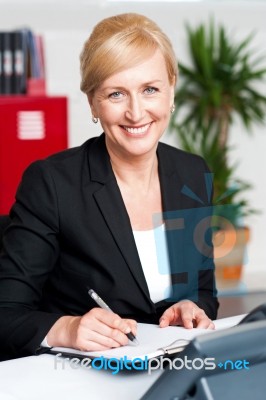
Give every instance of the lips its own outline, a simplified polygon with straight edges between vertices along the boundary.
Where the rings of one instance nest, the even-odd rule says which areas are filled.
[[[143,125],[139,127],[134,127],[124,126],[125,125],[121,126],[129,133],[135,135],[140,135],[146,133],[149,128],[151,124],[152,123],[148,123],[148,124]]]

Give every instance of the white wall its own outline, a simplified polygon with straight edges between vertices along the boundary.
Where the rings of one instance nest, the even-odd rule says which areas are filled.
[[[185,62],[188,58],[184,23],[196,24],[209,19],[210,15],[214,15],[216,22],[221,22],[232,31],[232,38],[242,38],[252,31],[257,31],[254,44],[258,49],[265,49],[266,37],[266,2],[251,1],[247,2],[212,1],[208,2],[165,2],[119,2],[103,0],[5,0],[0,0],[0,30],[10,29],[28,25],[36,32],[43,35],[45,43],[48,91],[49,95],[67,95],[69,99],[69,116],[70,146],[79,145],[89,137],[100,134],[101,130],[91,122],[91,118],[85,96],[79,91],[79,56],[83,43],[96,23],[104,17],[123,12],[132,11],[142,13],[155,20],[172,39],[178,58]],[[247,269],[251,271],[264,271],[266,266],[266,252],[264,247],[266,243],[266,180],[264,176],[266,169],[266,126],[254,128],[253,137],[243,133],[243,126],[236,122],[231,131],[231,142],[235,147],[232,153],[232,160],[239,161],[238,175],[254,184],[254,189],[245,195],[251,202],[253,207],[261,210],[261,215],[250,218],[247,222],[252,226],[252,239],[249,247]],[[177,145],[173,136],[166,135],[164,140]]]

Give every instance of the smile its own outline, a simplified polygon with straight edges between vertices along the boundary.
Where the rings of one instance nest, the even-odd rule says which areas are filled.
[[[145,133],[148,129],[150,127],[151,123],[149,123],[140,127],[132,127],[122,126],[128,133],[133,134],[141,134]]]

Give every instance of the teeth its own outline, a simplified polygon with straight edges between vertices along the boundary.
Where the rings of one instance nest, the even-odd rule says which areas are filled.
[[[150,125],[150,123],[146,125],[138,128],[132,128],[124,126],[123,127],[125,130],[131,134],[140,134],[145,133],[148,129]]]

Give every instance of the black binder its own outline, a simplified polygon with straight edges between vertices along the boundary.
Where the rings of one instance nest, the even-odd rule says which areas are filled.
[[[3,34],[4,33],[0,32],[0,96],[2,93],[3,77]]]
[[[24,30],[18,30],[11,33],[12,44],[13,60],[13,64],[12,87],[12,94],[26,94],[27,72],[27,38]]]
[[[13,56],[11,42],[11,33],[9,32],[2,32],[1,34],[2,50],[2,77],[1,94],[11,94],[12,92],[12,86],[13,64]]]
[[[12,31],[4,31],[0,32],[0,95],[25,94],[27,93],[27,78],[44,79],[44,63],[41,37],[36,37],[29,28],[23,28]]]

